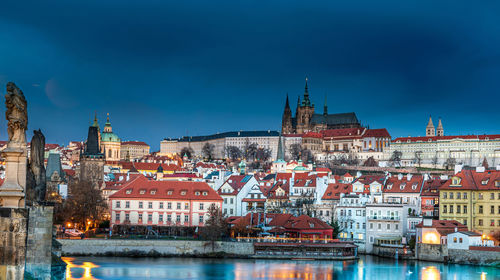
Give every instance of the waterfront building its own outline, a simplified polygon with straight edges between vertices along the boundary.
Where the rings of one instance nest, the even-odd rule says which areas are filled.
[[[439,218],[439,189],[447,180],[442,179],[438,177],[439,178],[432,178],[424,181],[421,194],[420,193],[421,205],[421,212],[422,216],[437,219]]]
[[[140,159],[150,153],[150,146],[144,142],[140,141],[123,141],[125,142],[121,142],[120,155],[120,160],[128,160],[132,161],[138,159]]]
[[[322,197],[321,202],[316,205],[316,213],[315,217],[316,217],[330,224],[336,218],[335,214],[335,210],[340,200],[342,194],[349,194],[352,190],[352,185],[336,182],[329,184]]]
[[[416,226],[417,230],[417,238],[416,242],[426,244],[447,244],[447,238],[448,234],[458,231],[467,231],[467,226],[464,225],[454,220],[435,220],[430,218],[426,218]]]
[[[440,187],[439,210],[440,208],[440,219],[445,220],[457,220],[467,226],[470,231],[477,231],[488,235],[500,227],[500,170],[486,170],[482,167],[477,167],[476,170],[463,170],[456,174]]]
[[[494,242],[490,240],[486,240],[486,242],[483,242],[482,235],[476,232],[468,231],[456,231],[447,235],[447,241],[448,239],[447,245],[448,249],[469,250],[471,246],[483,246],[488,245]]]
[[[366,203],[371,202],[368,194],[346,194],[340,193],[340,202],[335,208],[337,220],[339,224],[341,231],[338,237],[344,240],[352,241],[359,247],[358,250],[364,253],[365,249],[366,229]]]
[[[243,200],[251,191],[255,187],[259,188],[259,183],[253,175],[246,175],[232,175],[224,182],[220,188],[216,190],[219,195],[223,198],[222,209],[223,214],[231,216],[241,216],[247,213],[246,207],[248,203],[243,204]]]
[[[385,184],[383,190],[383,201],[386,203],[398,203],[407,204],[412,211],[412,215],[420,215],[421,211],[421,191],[424,180],[424,178],[422,175],[418,175],[408,174],[405,176],[401,174],[394,175],[386,179]]]
[[[133,225],[179,226],[203,226],[209,217],[208,212],[209,207],[214,204],[221,209],[223,200],[209,185],[203,182],[185,181],[169,181],[171,180],[159,181],[149,180],[141,174],[139,176],[124,184],[121,189],[109,196],[109,206],[111,218],[111,226],[124,224]]]
[[[354,113],[328,114],[328,110],[325,95],[325,102],[323,112],[322,114],[315,113],[315,107],[309,98],[308,82],[306,77],[305,87],[302,102],[299,95],[295,117],[293,117],[289,102],[288,96],[287,94],[282,120],[282,132],[285,134],[292,134],[296,133],[300,134],[309,132],[310,131],[318,132],[325,129],[348,128],[356,128],[361,126],[359,121]]]
[[[399,203],[366,203],[366,221],[367,225],[366,232],[365,247],[366,253],[372,253],[374,246],[383,245],[399,245],[406,244],[407,239],[406,237],[408,230],[407,226],[408,210],[408,205]]]
[[[232,146],[238,147],[241,151],[245,150],[246,145],[249,145],[253,143],[257,144],[259,148],[270,149],[272,158],[276,158],[278,149],[279,132],[268,130],[266,131],[235,131],[202,136],[187,136],[177,139],[162,140],[160,144],[160,155],[167,155],[180,154],[183,148],[192,148],[195,157],[202,157],[203,155],[202,149],[205,144],[211,144],[214,148],[214,157],[222,159],[227,157],[225,147]]]
[[[103,131],[100,135],[100,143],[101,151],[105,156],[106,162],[107,164],[116,165],[120,161],[120,157],[121,141],[115,133],[113,132],[109,117],[109,113],[108,112],[105,125]]]
[[[266,196],[265,196],[263,191],[262,190],[266,187],[262,187],[257,184],[253,184],[255,185],[251,185],[251,187],[249,191],[244,197],[242,200],[242,204],[241,208],[242,210],[242,214],[245,215],[248,213],[260,212],[263,213],[266,208]]]
[[[47,188],[46,193],[49,200],[52,200],[56,194],[60,194],[60,188],[67,189],[67,182],[65,174],[62,168],[60,156],[60,152],[50,151],[47,161],[46,174],[46,184]]]

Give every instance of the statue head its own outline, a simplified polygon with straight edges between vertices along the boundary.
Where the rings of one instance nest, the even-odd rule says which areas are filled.
[[[8,82],[6,88],[7,86],[7,92],[8,94],[12,94],[19,95],[24,97],[22,90],[21,90],[12,82]]]

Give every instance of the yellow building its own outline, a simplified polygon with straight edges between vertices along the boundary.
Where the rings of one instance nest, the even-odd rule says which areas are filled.
[[[467,226],[469,230],[481,232],[483,234],[489,234],[495,231],[500,231],[500,171],[496,170],[477,171],[469,170],[463,170],[455,175],[442,186],[440,188],[439,212],[441,220],[456,220]]]
[[[108,164],[113,163],[118,163],[120,159],[121,142],[117,135],[113,133],[109,118],[109,113],[106,121],[103,131],[100,136],[101,138],[100,144],[101,146],[101,150],[105,155],[105,159]]]

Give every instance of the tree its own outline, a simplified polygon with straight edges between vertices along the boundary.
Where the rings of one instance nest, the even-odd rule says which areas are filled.
[[[451,156],[445,161],[445,165],[444,163],[446,170],[448,170],[450,168],[455,166],[456,162],[455,158],[452,158]]]
[[[302,193],[299,198],[295,201],[295,206],[298,213],[300,215],[304,214],[312,217],[315,206],[315,198],[313,193]]]
[[[243,152],[243,156],[248,160],[253,160],[256,158],[256,154],[258,146],[256,143],[250,143],[248,138],[246,138],[246,140]]]
[[[69,189],[71,194],[65,202],[63,202],[62,212],[63,219],[66,221],[70,221],[78,226],[79,228],[87,230],[93,224],[98,224],[98,222],[102,220],[102,216],[105,212],[107,205],[101,195],[101,191],[93,186],[91,182],[85,181],[76,181],[70,184]],[[61,212],[57,215],[60,216]]]
[[[266,148],[258,148],[256,152],[256,159],[264,162],[268,161],[271,158],[272,152],[270,149]]]
[[[300,156],[302,152],[302,148],[301,144],[295,143],[290,146],[289,151],[291,155],[293,160],[299,160]]]
[[[205,143],[205,144],[202,148],[202,153],[205,158],[209,161],[211,161],[214,157],[214,151],[215,147],[214,145],[209,143]]]
[[[310,162],[314,162],[314,157],[313,153],[309,150],[307,149],[303,149],[302,152],[301,157],[303,162],[309,163]]]
[[[486,171],[489,167],[488,162],[486,158],[487,157],[484,157],[482,165],[485,169]]]
[[[238,160],[236,159],[241,158],[242,154],[241,150],[238,147],[234,146],[226,146],[225,149],[226,157],[227,157],[233,161]]]
[[[374,156],[370,157],[363,163],[363,166],[370,167],[377,167],[378,165],[378,164],[374,158],[372,157]]]
[[[391,156],[389,160],[389,161],[393,167],[399,166],[399,167],[401,166],[401,162],[402,152],[395,150]]]
[[[432,163],[434,167],[435,168],[436,168],[438,161],[438,157],[436,153],[432,159]]]
[[[417,167],[421,167],[422,155],[422,151],[416,151],[415,153],[414,162],[419,166]]]
[[[333,231],[332,238],[335,239],[337,238],[341,231],[340,225],[339,225],[338,221],[333,218],[333,214],[332,217],[332,219],[330,223],[329,224],[333,229]]]
[[[205,225],[201,231],[201,236],[206,240],[211,242],[212,248],[213,252],[215,248],[215,242],[220,239],[227,234],[228,230],[228,225],[223,214],[221,209],[217,206],[215,204],[211,204],[208,210],[209,217],[205,224]]]
[[[186,156],[190,159],[193,157],[194,153],[193,149],[190,147],[185,147],[181,149],[181,156],[188,155]]]

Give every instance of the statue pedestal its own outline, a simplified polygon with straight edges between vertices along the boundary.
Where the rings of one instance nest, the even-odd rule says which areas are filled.
[[[16,208],[21,208],[25,206],[25,201],[26,175],[27,153],[26,144],[9,143],[6,149],[2,153],[6,161],[6,168],[5,181],[0,187],[0,198],[3,207]]]

